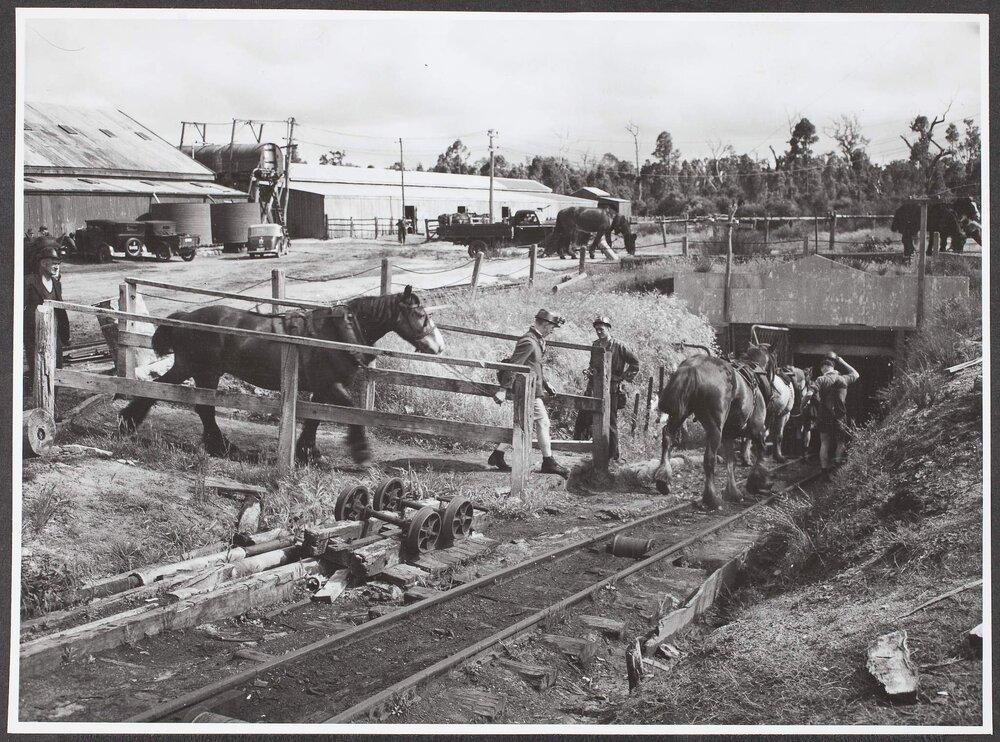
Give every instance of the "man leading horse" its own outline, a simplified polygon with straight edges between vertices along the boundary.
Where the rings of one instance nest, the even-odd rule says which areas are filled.
[[[593,207],[569,207],[558,211],[555,228],[546,245],[546,256],[556,252],[561,259],[568,256],[576,257],[575,245],[577,234],[581,232],[594,235],[589,247],[589,256],[593,259],[602,239],[607,243],[607,250],[601,248],[610,257],[615,257],[612,247],[612,234],[618,234],[624,239],[626,252],[631,255],[635,254],[636,235],[632,232],[628,218],[609,209]]]

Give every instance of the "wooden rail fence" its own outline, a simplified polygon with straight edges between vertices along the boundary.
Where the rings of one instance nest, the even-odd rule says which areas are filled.
[[[526,366],[464,358],[426,354],[213,325],[134,313],[143,286],[269,305],[276,311],[281,307],[313,309],[332,305],[286,298],[283,271],[272,271],[272,295],[267,297],[204,289],[139,278],[126,278],[119,288],[120,310],[48,300],[37,309],[34,405],[54,414],[55,387],[60,386],[94,392],[245,410],[279,416],[277,468],[283,474],[293,468],[297,422],[306,419],[395,429],[413,433],[443,436],[471,442],[506,443],[512,446],[511,494],[519,494],[524,488],[532,444],[532,408],[536,379]],[[298,401],[299,347],[362,352],[370,356],[395,358],[426,363],[513,373],[513,422],[507,427],[375,410],[375,382],[379,382],[481,396],[492,396],[502,388],[495,384],[371,367],[362,370],[365,394],[360,408]],[[137,350],[152,348],[151,337],[136,332],[136,322],[243,337],[251,337],[282,345],[281,383],[277,399],[135,378]],[[117,376],[56,368],[55,308],[111,318],[118,323]],[[548,402],[594,412],[596,419],[594,441],[553,441],[558,450],[592,451],[596,467],[605,471],[608,464],[608,435],[610,427],[610,357],[606,351],[597,361],[603,365],[601,398],[559,393]],[[438,329],[512,340],[517,336],[445,325]],[[555,342],[556,347],[592,351],[591,346]]]

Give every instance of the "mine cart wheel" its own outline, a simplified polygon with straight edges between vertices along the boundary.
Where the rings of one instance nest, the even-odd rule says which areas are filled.
[[[124,249],[127,255],[132,258],[136,258],[140,257],[143,249],[143,243],[139,238],[131,237],[125,241]]]
[[[456,497],[449,502],[442,516],[442,546],[451,546],[454,542],[464,539],[472,532],[472,524],[474,513],[474,509],[471,501],[463,497]]]
[[[406,495],[406,486],[403,480],[399,478],[393,477],[385,480],[374,492],[372,498],[372,506],[374,510],[383,511],[394,511],[399,509],[400,505],[400,500]]]
[[[181,259],[185,262],[191,262],[195,258],[196,254],[196,250],[189,250],[180,253]]]
[[[414,553],[423,553],[437,548],[442,530],[442,519],[438,511],[430,507],[426,507],[417,512],[411,521],[405,536],[405,543],[408,550]]]
[[[336,520],[360,520],[363,513],[370,503],[370,493],[367,487],[363,485],[348,485],[341,492],[337,499],[334,513]]]
[[[483,240],[473,240],[468,247],[468,253],[470,258],[475,258],[477,252],[481,252],[485,254],[489,252],[489,245]]]

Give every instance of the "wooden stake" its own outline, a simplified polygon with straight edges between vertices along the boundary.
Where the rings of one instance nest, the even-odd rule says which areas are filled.
[[[666,225],[665,221],[661,218],[660,222],[662,241],[663,248],[667,246],[667,238]]]
[[[57,359],[57,331],[53,308],[45,303],[36,308],[35,329],[35,349],[33,389],[33,407],[43,409],[47,415],[54,420],[55,412],[55,375]]]
[[[516,373],[514,376],[513,393],[514,410],[512,428],[511,483],[510,488],[512,496],[519,496],[525,488],[527,472],[529,465],[532,448],[534,386],[537,381],[533,374]]]
[[[635,642],[627,647],[625,655],[627,673],[630,693],[636,689],[643,680],[642,653],[638,638]]]
[[[818,255],[819,249],[819,217],[817,214],[814,218],[814,243],[815,251]]]
[[[650,421],[653,386],[653,378],[651,374],[648,378],[646,404],[646,411],[644,429],[644,433],[648,432]]]
[[[689,257],[689,239],[687,234],[684,234],[682,238],[681,248],[682,252],[682,256],[686,258]]]
[[[917,261],[917,284],[916,307],[916,323],[918,328],[923,327],[925,318],[925,292],[926,270],[927,227],[928,213],[928,204],[926,202],[920,204],[920,225]]]
[[[596,470],[600,472],[607,472],[610,458],[611,387],[611,369],[612,349],[608,348],[595,348],[593,353],[597,354],[597,365],[594,379],[599,383],[601,406],[593,415],[593,459]]]
[[[483,257],[483,252],[477,251],[475,255],[471,281],[471,293],[473,297],[475,297],[478,285],[482,259]]]
[[[579,259],[579,267],[578,272],[581,274],[585,273],[586,265],[586,253],[587,245],[580,246]]]
[[[272,298],[281,299],[285,298],[285,277],[283,269],[273,269],[271,273],[271,280]],[[276,303],[272,305],[272,312],[277,315],[283,311],[283,306]]]
[[[529,246],[529,271],[528,282],[529,286],[533,284],[536,270],[537,252],[538,244],[533,244]]]
[[[807,235],[803,237],[803,245],[802,252],[803,256],[807,256],[809,253],[809,246],[808,237]]]
[[[390,262],[388,258],[383,258],[381,262],[381,282],[380,291],[381,295],[387,295],[391,293],[392,277],[392,270]]]
[[[631,436],[635,434],[638,418],[638,413],[640,401],[640,393],[636,392],[634,396],[634,400],[633,413],[631,427]]]
[[[135,379],[136,355],[135,349],[123,342],[124,334],[134,330],[134,322],[120,318],[118,322],[118,361],[117,365],[118,375],[127,378]],[[136,306],[137,288],[134,283],[124,282],[119,285],[119,311],[134,313]]]
[[[837,216],[835,212],[830,212],[830,218],[829,250],[831,253],[835,252],[835,248],[836,226]]]
[[[295,458],[296,410],[299,371],[298,367],[299,357],[298,349],[290,345],[282,345],[281,390],[281,415],[279,426],[278,459],[277,464],[279,475],[285,476],[294,468]]]

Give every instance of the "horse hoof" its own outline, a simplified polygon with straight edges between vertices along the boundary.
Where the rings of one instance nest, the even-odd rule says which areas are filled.
[[[655,487],[660,494],[666,495],[670,495],[670,485],[666,482],[657,480],[655,483]]]

